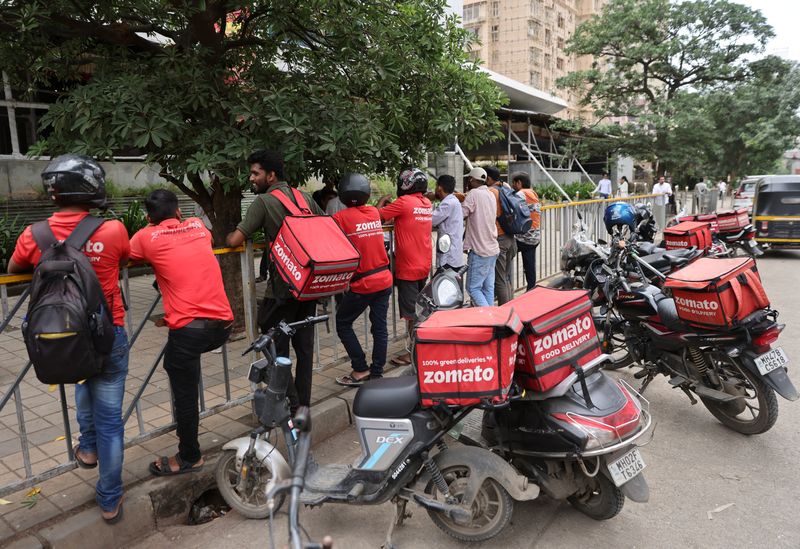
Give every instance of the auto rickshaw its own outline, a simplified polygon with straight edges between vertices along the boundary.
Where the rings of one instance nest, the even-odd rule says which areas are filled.
[[[780,248],[800,248],[800,175],[772,175],[761,178],[756,186],[752,215],[752,222],[756,229],[758,242],[773,249]]]

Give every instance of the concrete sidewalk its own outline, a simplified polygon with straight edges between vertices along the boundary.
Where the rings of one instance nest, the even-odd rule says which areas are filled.
[[[38,494],[28,497],[30,487],[6,496],[0,502],[0,546],[33,530],[40,536],[42,524],[86,508],[100,517],[93,500],[97,470],[73,469],[37,484]],[[40,384],[30,370],[20,385],[25,430],[30,447],[31,468],[34,475],[68,462],[61,404],[57,387]],[[349,360],[335,333],[335,322],[332,317],[327,324],[318,325],[319,352],[313,380],[312,403],[316,407],[352,390],[336,385],[335,378],[350,371]],[[160,363],[142,394],[142,420],[141,429],[135,411],[126,424],[125,435],[128,440],[167,426],[172,422],[171,400],[168,379]],[[127,409],[143,383],[166,340],[166,331],[148,322],[131,350],[123,412]],[[0,487],[26,478],[20,439],[18,415],[13,397],[0,413]],[[200,439],[204,451],[210,451],[252,428],[250,404],[237,406],[201,420]],[[126,490],[151,477],[146,466],[158,455],[170,455],[176,451],[177,439],[173,433],[168,433],[126,448],[123,476]],[[0,393],[6,391],[27,361],[27,355],[19,328],[24,308],[0,337]],[[226,393],[222,354],[209,353],[203,356],[204,407],[208,409],[226,403]],[[228,344],[229,383],[231,401],[251,393],[246,376],[249,366],[249,357],[240,357],[249,342],[243,339]],[[134,328],[129,330],[129,337],[142,320],[156,294],[152,286],[153,276],[131,278],[130,302]],[[66,386],[66,398],[73,444],[77,444],[78,430],[75,416],[73,387]],[[389,357],[404,349],[403,340],[392,342],[391,312]],[[363,345],[367,337],[363,319],[359,319],[354,327]],[[30,509],[22,505],[26,500],[37,502]],[[164,313],[160,302],[153,314]],[[263,287],[258,287],[256,295],[263,295]],[[347,417],[346,407],[338,410]]]

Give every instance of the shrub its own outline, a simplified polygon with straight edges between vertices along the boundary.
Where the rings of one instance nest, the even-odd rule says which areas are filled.
[[[24,220],[20,219],[19,214],[13,217],[5,216],[0,217],[0,267],[2,267],[2,272],[7,272],[9,261],[13,253],[17,239],[27,225]]]

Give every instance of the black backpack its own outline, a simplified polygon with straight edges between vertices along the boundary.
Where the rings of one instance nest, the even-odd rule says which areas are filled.
[[[530,211],[526,202],[523,198],[519,197],[514,190],[506,186],[500,184],[495,187],[499,192],[499,196],[502,214],[498,218],[498,222],[505,233],[509,235],[519,235],[527,233],[531,228],[532,224],[532,220],[530,216]]]
[[[76,383],[100,374],[105,361],[112,349],[115,337],[112,317],[96,273],[82,249],[89,238],[104,222],[98,217],[86,216],[64,242],[57,241],[47,220],[32,225],[33,237],[42,254],[34,270],[30,290],[30,300],[27,314],[22,326],[24,340],[38,379],[47,384]]]

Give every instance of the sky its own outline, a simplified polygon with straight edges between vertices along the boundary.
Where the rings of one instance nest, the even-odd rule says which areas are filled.
[[[768,21],[772,26],[776,35],[768,45],[765,53],[774,54],[800,62],[800,40],[797,36],[800,19],[800,0],[738,0],[738,2],[759,10],[766,16]],[[448,0],[448,4],[453,12],[460,14],[464,0]]]

